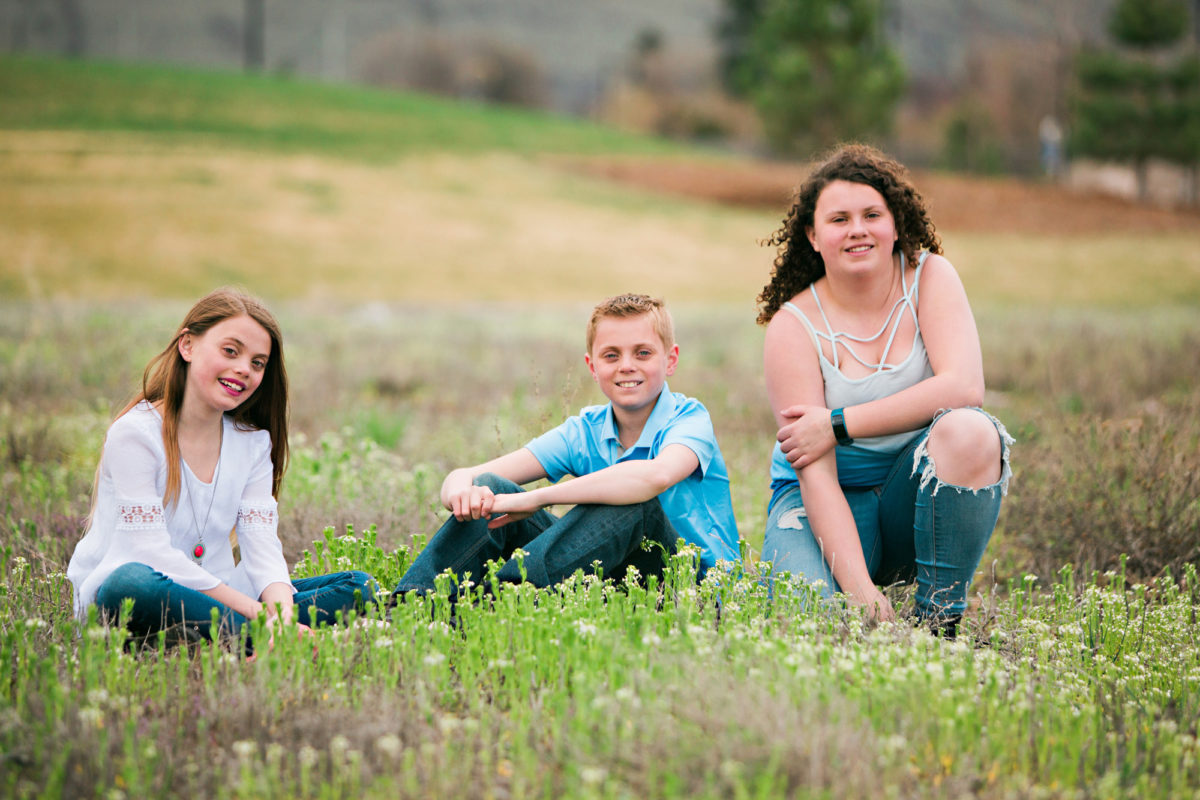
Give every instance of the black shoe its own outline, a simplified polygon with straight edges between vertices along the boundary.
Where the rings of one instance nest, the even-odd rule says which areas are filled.
[[[931,617],[914,616],[910,618],[915,626],[927,628],[934,637],[951,641],[956,640],[959,625],[962,619],[962,614],[954,615],[938,615]]]

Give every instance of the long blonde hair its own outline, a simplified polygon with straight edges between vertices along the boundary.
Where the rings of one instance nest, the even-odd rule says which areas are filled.
[[[199,337],[213,326],[229,318],[245,315],[260,324],[269,334],[272,346],[261,384],[249,399],[230,413],[240,430],[263,429],[270,433],[273,470],[272,494],[277,498],[289,457],[288,434],[288,386],[280,328],[274,317],[259,299],[233,288],[224,287],[214,291],[197,302],[187,314],[169,344],[148,363],[143,375],[142,387],[116,416],[125,414],[143,400],[158,405],[163,419],[162,437],[167,460],[167,481],[163,501],[164,508],[177,501],[181,490],[181,471],[178,429],[189,366],[179,352],[179,341],[186,332]]]

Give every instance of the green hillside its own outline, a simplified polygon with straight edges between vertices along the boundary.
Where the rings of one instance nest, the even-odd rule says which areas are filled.
[[[465,152],[666,154],[687,151],[677,144],[615,131],[581,120],[513,108],[479,105],[407,93],[313,83],[289,78],[191,70],[181,68],[0,56],[0,129],[146,132],[194,141],[287,152],[313,152],[371,160],[427,150]]]

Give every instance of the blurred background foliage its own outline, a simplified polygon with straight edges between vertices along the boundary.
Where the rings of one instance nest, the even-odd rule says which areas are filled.
[[[55,3],[0,0],[0,52],[62,54],[73,58],[169,63],[407,89],[473,101],[543,109],[631,130],[706,143],[742,153],[807,158],[841,139],[862,138],[882,145],[908,163],[985,173],[1037,175],[1170,205],[1195,204],[1200,81],[1196,66],[1200,5],[1194,0],[1062,0],[1051,5],[1020,0],[779,0],[625,0],[555,7],[552,14],[537,0],[490,3],[479,0],[188,0],[164,5],[136,0],[61,0]]]

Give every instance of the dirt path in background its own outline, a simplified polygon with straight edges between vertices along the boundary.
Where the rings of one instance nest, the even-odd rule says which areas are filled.
[[[977,232],[1082,235],[1091,233],[1193,231],[1200,229],[1200,212],[1143,207],[1122,199],[1091,193],[1077,193],[1063,187],[1009,178],[983,178],[932,172],[916,172],[913,179],[930,204],[931,215],[940,230]],[[661,192],[751,208],[778,210],[781,220],[787,210],[793,190],[805,178],[806,166],[794,163],[748,162],[742,165],[631,158],[569,158],[559,162],[564,168]]]

